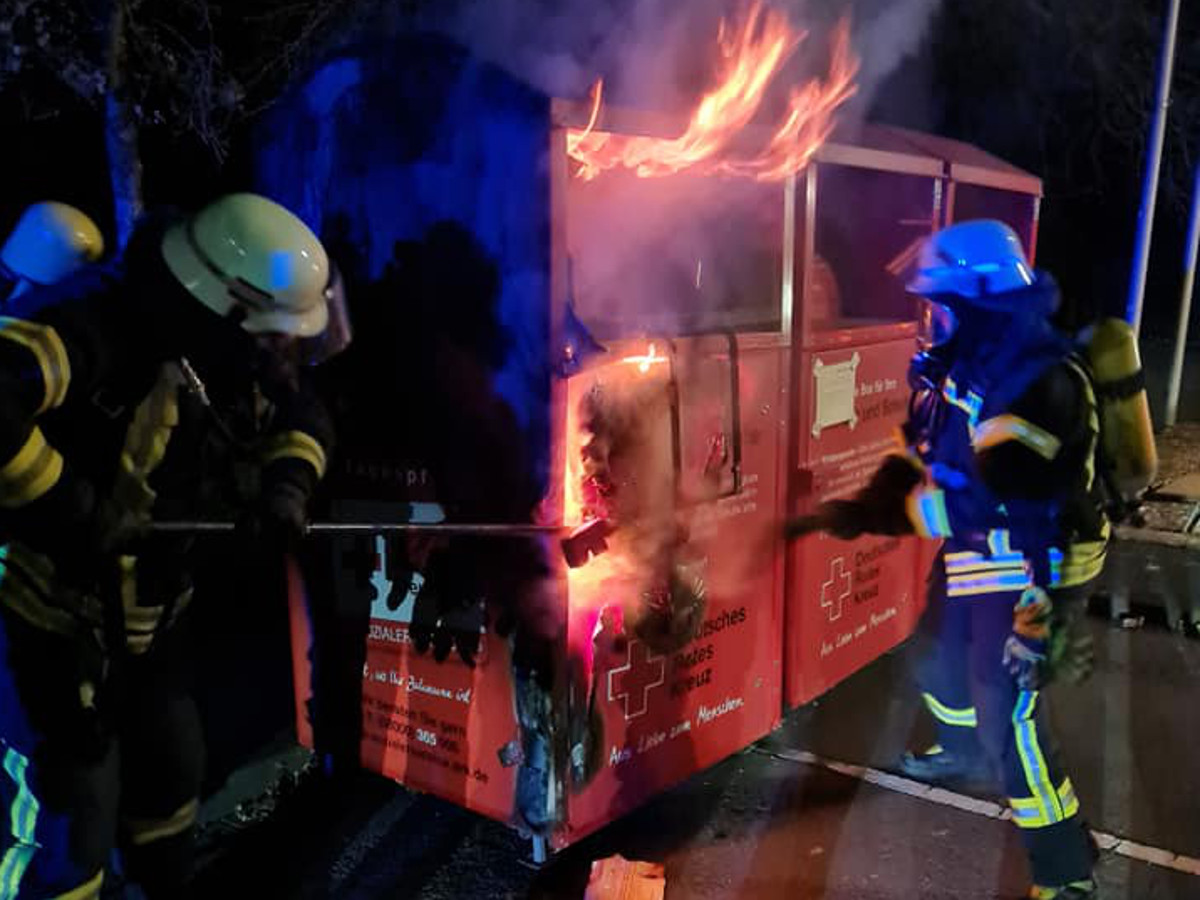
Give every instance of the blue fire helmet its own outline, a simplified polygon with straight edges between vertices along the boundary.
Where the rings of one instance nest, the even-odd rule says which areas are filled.
[[[58,202],[41,202],[32,205],[25,211],[0,250],[0,261],[17,283],[14,296],[31,285],[48,285],[58,282],[102,255],[104,244],[101,232],[91,218],[77,208]]]
[[[1034,286],[1036,280],[1035,275],[1027,260],[1019,238],[1009,226],[994,220],[973,220],[952,225],[932,235],[922,249],[916,275],[907,286],[909,292],[928,297],[957,297],[972,305],[995,309],[1009,309],[1010,303],[1005,294]]]

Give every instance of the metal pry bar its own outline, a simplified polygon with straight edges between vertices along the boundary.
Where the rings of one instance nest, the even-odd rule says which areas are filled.
[[[458,535],[525,536],[554,535],[568,530],[565,526],[553,525],[490,523],[337,522],[314,522],[306,527],[306,534],[325,535],[391,533],[406,533]],[[226,521],[164,521],[151,523],[149,530],[153,533],[199,534],[214,533],[233,533],[237,523]]]

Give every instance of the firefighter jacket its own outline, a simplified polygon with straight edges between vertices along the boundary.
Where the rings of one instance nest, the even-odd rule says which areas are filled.
[[[128,649],[141,653],[190,599],[188,568],[191,538],[150,537],[124,549],[111,539],[127,523],[209,516],[238,456],[256,455],[262,491],[286,490],[306,498],[324,472],[331,432],[319,405],[264,360],[253,339],[233,323],[213,315],[190,297],[166,270],[157,251],[161,226],[148,226],[136,235],[122,265],[87,272],[58,286],[30,294],[12,316],[0,318],[0,538],[4,543],[0,603],[38,627],[67,634],[93,633],[111,625],[109,598],[119,597]]]
[[[1019,590],[1029,587],[1068,587],[1092,581],[1102,570],[1110,527],[1102,512],[1095,471],[1099,420],[1096,400],[1086,370],[1073,358],[1071,344],[1040,318],[1007,317],[993,328],[995,338],[959,352],[942,381],[935,414],[924,403],[927,427],[905,430],[925,433],[921,447],[910,445],[907,457],[890,457],[851,507],[863,514],[865,530],[919,535],[944,540],[948,595],[955,597]]]

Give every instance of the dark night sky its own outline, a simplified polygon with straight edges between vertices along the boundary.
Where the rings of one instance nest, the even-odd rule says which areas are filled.
[[[932,131],[973,143],[1045,179],[1038,263],[1055,273],[1074,303],[1120,315],[1124,308],[1141,194],[1146,120],[1152,106],[1166,0],[1135,0],[1117,5],[1081,0],[1072,3],[1001,0],[992,3],[946,0],[920,52],[897,71],[876,97],[872,118]],[[1145,330],[1150,333],[1173,333],[1179,296],[1187,210],[1200,131],[1190,124],[1200,120],[1200,8],[1185,2],[1180,25],[1169,137],[1166,147],[1146,300]],[[1053,12],[1037,20],[1027,12],[1040,6]]]
[[[918,52],[883,85],[874,100],[871,118],[937,132],[972,142],[1046,179],[1039,263],[1053,271],[1076,303],[1119,312],[1124,302],[1141,181],[1141,122],[1151,106],[1164,1],[1135,0],[1102,19],[1074,22],[1071,10],[1108,4],[1022,0],[945,0]],[[7,140],[8,178],[0,205],[0,228],[5,227],[28,201],[50,196],[77,203],[95,214],[107,231],[110,226],[108,184],[100,116],[48,76],[22,79],[19,92],[10,89],[0,95],[0,116],[22,124]],[[1171,332],[1178,299],[1187,195],[1191,161],[1187,122],[1200,120],[1200,8],[1184,3],[1172,124],[1174,134],[1163,166],[1170,188],[1160,201],[1147,303],[1146,328],[1155,333]],[[157,128],[146,131],[143,144],[148,199],[192,206],[223,187],[238,186],[244,175],[237,152],[221,167],[202,146]],[[1031,22],[1027,10],[1042,7],[1053,10],[1047,18]]]

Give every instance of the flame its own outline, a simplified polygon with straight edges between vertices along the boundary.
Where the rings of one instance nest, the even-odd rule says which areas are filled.
[[[636,364],[639,372],[645,374],[649,372],[652,365],[667,362],[668,358],[657,353],[655,343],[649,343],[647,354],[624,357],[621,361],[628,364]]]
[[[673,139],[618,135],[594,130],[602,105],[603,82],[599,79],[592,89],[592,110],[587,127],[567,133],[567,152],[578,164],[577,176],[587,181],[609,169],[621,167],[633,170],[640,177],[660,177],[693,168],[703,174],[737,175],[763,181],[780,180],[802,169],[833,129],[835,110],[854,94],[859,61],[850,46],[849,20],[839,21],[832,38],[829,75],[825,81],[812,81],[791,90],[787,112],[763,148],[747,155],[731,148],[735,137],[758,113],[768,86],[808,33],[792,28],[783,12],[766,7],[764,0],[752,0],[741,22],[733,25],[722,19],[718,35],[720,62],[716,86],[700,99],[683,134]]]

